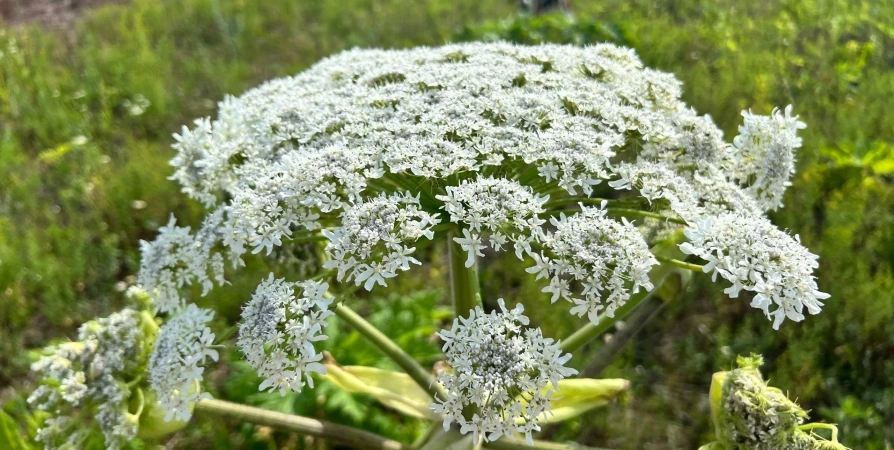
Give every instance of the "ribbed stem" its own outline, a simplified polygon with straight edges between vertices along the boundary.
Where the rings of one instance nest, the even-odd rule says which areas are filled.
[[[450,264],[450,275],[451,293],[455,311],[456,317],[468,317],[469,311],[482,304],[479,284],[478,279],[478,271],[477,262],[470,267],[466,268],[467,253],[462,248],[462,246],[453,239],[458,236],[456,231],[451,231],[448,235],[448,241]]]
[[[426,370],[399,346],[353,310],[342,303],[333,308],[335,314],[354,328],[372,344],[393,361],[419,385],[434,397],[446,398],[441,385],[435,382],[430,372]]]
[[[237,420],[318,437],[336,443],[359,449],[380,450],[411,450],[410,447],[399,442],[362,430],[342,425],[294,415],[271,411],[249,406],[216,399],[205,399],[197,402],[195,406],[195,413],[229,418]]]

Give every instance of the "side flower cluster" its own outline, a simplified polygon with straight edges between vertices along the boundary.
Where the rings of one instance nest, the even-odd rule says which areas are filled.
[[[807,127],[804,123],[798,120],[798,116],[791,116],[792,105],[785,107],[784,113],[775,108],[768,116],[756,115],[748,111],[743,111],[744,124],[739,127],[739,134],[733,140],[736,151],[732,153],[732,159],[728,164],[731,179],[741,183],[755,197],[765,210],[774,210],[782,206],[782,198],[785,191],[791,184],[790,179],[795,170],[795,150],[801,147],[803,141],[797,135],[797,131]]]
[[[312,387],[313,381],[310,375],[314,372],[322,374],[326,373],[325,367],[321,364],[322,354],[315,352],[314,343],[328,338],[323,332],[326,318],[334,314],[327,309],[332,300],[325,296],[328,287],[327,283],[312,281],[292,283],[276,278],[271,273],[269,278],[260,284],[250,300],[243,309],[237,344],[245,355],[247,360],[264,380],[259,387],[260,390],[279,390],[283,396],[288,390],[300,391],[306,382]],[[295,290],[301,291],[296,297]]]
[[[436,198],[444,202],[443,209],[449,214],[450,222],[465,225],[464,237],[455,239],[469,255],[465,266],[470,267],[474,264],[475,256],[483,256],[482,250],[487,248],[482,234],[486,233],[489,244],[492,249],[499,251],[509,242],[513,243],[517,257],[521,258],[527,252],[531,250],[531,242],[539,239],[541,226],[546,222],[538,216],[544,212],[543,204],[548,200],[548,196],[535,195],[532,188],[512,180],[480,177],[471,181],[464,181],[458,186],[447,186],[447,195],[440,195]]]
[[[180,310],[163,324],[149,362],[149,384],[156,393],[159,405],[165,410],[165,421],[173,420],[186,421],[191,417],[191,407],[195,401],[205,398],[210,398],[210,394],[201,392],[201,386],[206,358],[217,362],[219,355],[213,343],[214,336],[207,324],[213,317],[214,311],[200,308],[193,304]]]
[[[410,244],[423,237],[433,239],[432,227],[440,222],[438,215],[428,213],[420,208],[419,197],[406,194],[383,195],[352,206],[343,212],[341,225],[331,230],[324,230],[323,234],[329,241],[326,248],[333,258],[322,267],[338,269],[338,280],[354,281],[358,286],[362,284],[366,290],[370,290],[377,284],[385,286],[387,278],[396,277],[398,272],[409,270],[411,264],[422,264],[411,256],[415,250]]]
[[[462,434],[473,432],[475,441],[482,437],[489,442],[505,436],[512,438],[515,433],[523,433],[528,441],[532,443],[532,433],[541,430],[538,421],[549,413],[552,395],[558,388],[558,382],[564,378],[576,374],[576,370],[563,366],[572,355],[562,354],[558,344],[549,338],[544,338],[539,328],[526,328],[530,320],[523,314],[523,305],[517,305],[513,310],[507,310],[504,301],[499,299],[500,311],[487,314],[479,307],[470,312],[469,317],[455,320],[451,329],[439,332],[450,369],[439,373],[437,379],[446,389],[447,398],[438,398],[431,406],[432,411],[444,415],[445,430],[454,422],[459,423]]]
[[[736,298],[743,289],[755,293],[751,305],[762,310],[771,319],[776,330],[786,318],[795,321],[804,320],[804,310],[812,314],[819,314],[823,305],[822,300],[828,298],[828,294],[819,291],[813,273],[818,266],[817,257],[801,245],[797,238],[791,236],[772,225],[767,219],[743,216],[731,213],[726,213],[715,217],[706,217],[694,223],[683,231],[690,241],[679,245],[682,251],[699,257],[709,262],[704,267],[705,272],[712,272],[715,279],[719,275],[733,284],[724,291],[731,297]]]
[[[83,448],[96,427],[102,432],[106,449],[117,450],[136,436],[139,417],[128,408],[132,392],[130,382],[138,379],[145,368],[149,348],[154,338],[155,322],[134,309],[125,309],[108,317],[85,323],[79,330],[78,341],[61,344],[32,365],[32,370],[38,375],[39,385],[28,398],[28,402],[40,410],[48,412],[50,416],[38,431],[37,438],[47,450]],[[85,426],[82,417],[91,417],[96,421]]]
[[[222,220],[222,210],[215,213],[208,216],[198,233],[194,235],[189,227],[178,227],[173,215],[167,225],[159,229],[159,236],[153,242],[141,241],[141,266],[139,274],[139,281],[143,288],[153,297],[154,303],[162,312],[175,311],[186,303],[180,294],[180,288],[197,283],[203,287],[203,296],[212,289],[215,280],[220,285],[224,284],[224,260],[222,254],[212,251],[219,240],[216,230]]]
[[[601,313],[613,318],[614,311],[625,303],[631,294],[642,288],[650,290],[653,286],[649,279],[648,274],[652,266],[658,264],[638,230],[625,219],[620,222],[606,217],[607,212],[605,208],[588,207],[581,205],[581,212],[569,217],[562,214],[549,220],[556,230],[548,232],[543,239],[545,253],[530,253],[535,261],[535,266],[528,268],[528,272],[549,280],[549,285],[542,291],[552,294],[551,301],[566,300],[575,304],[571,311],[581,317],[585,315],[595,324]],[[582,288],[579,293],[573,291],[572,283],[580,284]]]

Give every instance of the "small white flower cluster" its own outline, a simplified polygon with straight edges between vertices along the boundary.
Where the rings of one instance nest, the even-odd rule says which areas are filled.
[[[732,213],[727,213],[712,217],[707,217],[686,228],[685,234],[690,241],[679,245],[684,253],[696,255],[708,262],[704,267],[705,272],[713,272],[715,278],[719,275],[733,284],[724,291],[732,298],[736,298],[742,289],[756,293],[751,305],[762,310],[773,322],[774,329],[778,329],[785,318],[795,321],[803,320],[805,307],[810,314],[819,314],[823,305],[822,300],[828,298],[828,294],[819,292],[813,272],[818,266],[817,257],[801,245],[797,238],[781,231],[764,218],[746,217]]]
[[[674,213],[684,219],[692,220],[701,216],[702,210],[699,205],[699,195],[690,182],[667,164],[657,161],[641,159],[635,163],[621,163],[614,169],[619,178],[609,182],[610,186],[618,190],[626,190],[637,189],[640,196],[647,200],[651,203],[659,199],[666,200],[670,206],[670,212]]]
[[[83,448],[94,430],[91,426],[84,427],[84,421],[75,417],[92,417],[103,435],[107,450],[115,450],[136,436],[138,418],[128,411],[131,392],[128,383],[139,377],[146,364],[147,345],[151,345],[151,339],[138,311],[126,309],[107,317],[86,323],[79,329],[79,341],[62,344],[53,349],[53,353],[43,357],[32,365],[32,369],[39,377],[39,385],[28,398],[28,402],[51,415],[38,431],[37,438],[47,450]]]
[[[532,433],[540,430],[538,420],[549,414],[552,395],[558,388],[558,382],[566,377],[576,374],[576,370],[563,366],[572,355],[562,354],[558,344],[549,338],[544,338],[539,328],[527,328],[529,321],[523,314],[523,305],[518,305],[512,310],[507,310],[503,301],[499,299],[500,312],[485,314],[480,307],[470,312],[469,317],[455,320],[451,329],[438,334],[444,341],[444,349],[450,369],[440,372],[436,379],[446,388],[447,398],[437,398],[430,409],[444,416],[445,430],[454,422],[459,423],[461,434],[473,432],[476,443],[481,436],[487,441],[493,441],[505,436],[511,438],[517,433],[524,433],[528,442],[532,444]]]
[[[774,210],[781,206],[784,192],[791,184],[790,179],[795,170],[795,150],[801,147],[803,141],[797,135],[797,131],[807,127],[804,123],[798,120],[798,116],[791,116],[792,105],[785,107],[784,114],[775,108],[769,116],[754,115],[749,111],[743,111],[744,124],[739,126],[739,135],[735,137],[733,142],[736,148],[732,155],[733,159],[729,165],[730,178],[746,186],[749,191],[758,201],[765,210]]]
[[[213,344],[214,335],[206,325],[213,317],[214,311],[200,308],[193,304],[189,304],[167,320],[162,326],[149,362],[149,384],[156,393],[159,405],[165,410],[165,421],[175,420],[186,421],[191,417],[192,403],[203,398],[210,398],[210,394],[201,392],[201,385],[204,369],[204,364],[207,357],[217,362],[219,355]]]
[[[279,390],[283,396],[289,390],[300,391],[306,381],[313,388],[312,372],[326,374],[325,368],[320,362],[323,356],[314,349],[314,343],[328,338],[322,333],[326,318],[334,314],[327,309],[332,300],[325,296],[328,288],[328,283],[313,281],[293,283],[275,279],[271,273],[269,278],[260,284],[250,300],[243,309],[237,344],[245,355],[247,360],[264,380],[258,389]],[[301,295],[296,297],[295,289],[301,290]]]
[[[551,302],[561,299],[572,301],[576,306],[570,311],[579,316],[587,315],[591,323],[598,323],[600,313],[612,317],[615,310],[624,304],[631,294],[642,288],[650,290],[653,286],[649,279],[648,274],[652,266],[658,264],[638,230],[625,219],[621,222],[606,218],[606,209],[581,206],[581,212],[569,217],[562,214],[549,220],[556,229],[547,233],[542,242],[547,252],[539,254],[531,253],[536,263],[528,272],[550,280],[549,285],[542,292],[552,293]],[[573,293],[572,283],[579,283],[582,287],[580,294]]]
[[[467,267],[474,265],[475,256],[485,256],[480,251],[488,247],[483,243],[482,231],[487,231],[490,248],[499,251],[510,241],[514,244],[517,257],[522,258],[525,253],[531,250],[531,241],[538,240],[544,220],[538,216],[544,212],[543,204],[548,200],[548,196],[536,196],[531,188],[512,180],[480,177],[471,181],[465,180],[458,186],[446,186],[447,194],[436,197],[444,203],[443,209],[449,214],[450,222],[464,225],[469,228],[463,230],[464,238],[454,238],[468,252]]]
[[[324,229],[323,234],[329,241],[326,248],[333,259],[324,264],[323,268],[338,268],[337,279],[353,281],[359,286],[362,282],[365,289],[370,290],[377,284],[386,285],[385,279],[395,277],[398,271],[410,270],[410,264],[422,264],[411,256],[416,249],[407,245],[423,237],[433,239],[431,228],[439,223],[438,215],[429,213],[419,207],[419,198],[406,193],[380,196],[353,205],[342,212],[342,224],[330,231]]]
[[[175,311],[184,305],[184,300],[179,293],[180,288],[197,283],[203,286],[203,296],[212,289],[214,280],[219,284],[224,284],[224,260],[221,254],[212,251],[219,239],[215,231],[222,219],[222,210],[208,216],[197,234],[193,235],[189,227],[178,227],[173,216],[165,227],[160,228],[158,237],[152,242],[141,241],[141,266],[138,279],[143,288],[152,296],[155,304],[161,312]]]

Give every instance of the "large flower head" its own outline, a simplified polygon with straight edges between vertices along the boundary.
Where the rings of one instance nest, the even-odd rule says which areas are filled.
[[[217,117],[201,119],[175,136],[174,176],[186,194],[202,202],[212,211],[196,231],[170,223],[153,243],[144,243],[140,278],[163,312],[180,311],[189,303],[185,289],[200,284],[204,292],[224,282],[224,263],[238,269],[247,253],[269,258],[296,245],[320,244],[322,269],[330,269],[337,279],[372,291],[421,263],[417,251],[430,241],[451,239],[466,252],[468,267],[482,258],[517,257],[542,281],[549,299],[571,301],[573,313],[598,321],[602,315],[612,316],[636,290],[652,288],[648,272],[659,261],[650,254],[653,238],[639,226],[643,216],[665,220],[667,227],[696,229],[711,219],[717,224],[732,221],[748,243],[767,237],[766,249],[750,243],[744,252],[741,240],[687,233],[690,263],[705,263],[738,286],[755,297],[753,304],[775,319],[800,319],[803,310],[819,312],[822,297],[812,276],[817,263],[803,246],[768,222],[763,211],[779,207],[800,141],[796,133],[802,126],[788,109],[765,116],[747,113],[738,138],[728,144],[709,116],[700,115],[680,100],[681,84],[672,75],[644,67],[633,51],[608,44],[583,47],[557,45],[521,46],[504,43],[471,43],[403,50],[350,50],[325,59],[297,76],[273,80],[221,103]]]
[[[499,299],[500,312],[484,313],[480,307],[470,312],[468,318],[461,317],[455,320],[451,329],[439,333],[450,369],[442,371],[436,379],[445,386],[447,398],[437,398],[431,407],[436,413],[443,414],[445,429],[455,422],[459,424],[462,433],[473,432],[477,442],[479,436],[490,442],[504,436],[512,437],[516,433],[523,433],[530,443],[532,432],[541,430],[538,422],[549,414],[552,394],[558,389],[558,381],[578,372],[563,366],[572,355],[562,353],[558,344],[549,338],[544,338],[539,328],[528,328],[529,319],[523,315],[523,306],[517,305],[512,311],[506,308],[503,300]]]
[[[147,365],[148,354],[155,336],[156,325],[152,317],[133,309],[125,309],[108,317],[85,323],[79,330],[78,341],[60,344],[32,365],[32,369],[38,376],[39,384],[27,401],[38,409],[48,412],[50,416],[38,431],[37,438],[46,449],[66,449],[83,448],[96,427],[103,434],[105,448],[111,450],[118,449],[137,435],[140,412],[130,410],[130,400],[138,395],[135,387]]]

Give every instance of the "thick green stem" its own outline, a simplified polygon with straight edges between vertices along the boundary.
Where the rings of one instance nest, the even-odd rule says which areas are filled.
[[[453,239],[458,236],[456,231],[451,231],[448,235],[448,241],[450,264],[450,271],[451,293],[455,311],[456,317],[468,317],[469,311],[482,304],[479,284],[478,279],[477,262],[470,267],[465,266],[467,259],[467,253],[462,248],[462,246]]]
[[[631,201],[625,201],[614,199],[608,199],[596,197],[564,197],[546,202],[543,206],[546,209],[551,209],[558,206],[573,205],[580,204],[578,203],[601,205],[604,201],[608,206],[626,207],[624,206],[634,207],[639,206],[639,202]]]
[[[699,265],[690,263],[683,261],[671,258],[664,257],[659,255],[655,255],[655,257],[658,261],[678,267],[692,271],[700,273],[704,273],[704,266]]]
[[[215,399],[205,399],[197,402],[194,409],[197,414],[206,414],[211,416],[226,417],[246,422],[263,425],[317,437],[336,443],[359,449],[382,450],[410,450],[410,447],[399,442],[362,430],[342,425],[294,415],[271,411],[249,406]]]
[[[430,372],[426,370],[400,347],[357,313],[342,303],[333,307],[334,313],[350,325],[393,361],[419,385],[434,397],[447,398],[440,384],[436,383]]]
[[[650,291],[646,292],[642,291],[631,296],[624,305],[618,308],[615,312],[614,317],[603,316],[598,323],[594,324],[590,322],[561,342],[560,349],[564,352],[573,353],[595,338],[601,335],[617,322],[624,318],[640,304],[654,295],[663,283],[663,279]]]
[[[667,216],[652,212],[635,209],[609,207],[607,209],[609,213],[624,216],[636,216],[656,219],[662,221],[685,225],[688,223],[684,220]]]

